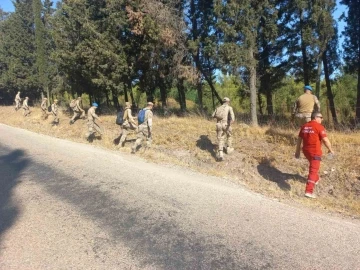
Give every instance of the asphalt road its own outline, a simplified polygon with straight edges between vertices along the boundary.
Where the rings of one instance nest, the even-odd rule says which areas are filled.
[[[220,178],[206,176],[183,168],[157,165],[149,163],[136,156],[105,150],[86,144],[81,144],[42,135],[0,124],[0,269],[201,269],[360,269],[360,222],[318,213],[309,210],[290,206],[248,191],[244,188]]]

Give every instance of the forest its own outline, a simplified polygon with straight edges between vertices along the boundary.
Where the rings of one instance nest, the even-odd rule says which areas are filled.
[[[116,109],[126,100],[141,108],[147,100],[155,102],[159,111],[166,112],[175,101],[180,115],[192,110],[205,115],[219,104],[224,96],[229,96],[232,105],[237,112],[247,116],[249,124],[255,126],[259,124],[259,119],[289,116],[294,102],[302,92],[304,85],[311,85],[320,101],[323,113],[332,124],[347,124],[356,125],[360,119],[360,0],[340,0],[346,10],[340,19],[346,24],[343,32],[338,30],[338,22],[334,15],[337,5],[336,0],[240,0],[61,0],[54,3],[49,0],[14,0],[14,12],[6,12],[0,8],[0,105],[12,105],[16,92],[21,91],[23,97],[28,96],[34,105],[44,96],[50,100],[57,98],[65,105],[74,97],[83,96],[88,104],[95,101],[104,107]]]

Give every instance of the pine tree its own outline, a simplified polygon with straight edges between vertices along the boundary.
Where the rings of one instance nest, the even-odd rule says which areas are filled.
[[[258,33],[258,29],[265,12],[275,12],[275,8],[268,0],[256,1],[245,0],[243,1],[231,1],[215,0],[215,10],[218,17],[217,26],[221,34],[221,41],[220,54],[223,62],[231,73],[242,71],[245,66],[247,73],[247,81],[249,86],[250,98],[250,104],[251,124],[255,126],[258,125],[257,114],[257,81],[258,49],[257,45]]]
[[[48,62],[46,50],[46,36],[44,24],[42,20],[42,10],[43,6],[42,5],[41,0],[33,0],[32,6],[34,14],[35,35],[36,53],[36,65],[38,73],[38,79],[39,83],[42,87],[42,91],[45,93],[48,98],[50,98],[48,84],[48,78],[47,74],[48,68]]]
[[[36,59],[35,46],[35,31],[31,0],[18,0],[14,2],[15,10],[2,24],[2,37],[3,71],[0,78],[1,84],[6,86],[13,94],[18,91],[23,92],[23,96],[28,96],[32,99],[38,97],[39,93],[38,90],[39,86],[36,74],[36,68],[35,63]]]
[[[357,89],[356,116],[357,124],[360,120],[360,19],[360,0],[343,0],[342,4],[346,5],[348,9],[348,13],[345,19],[346,25],[344,32],[345,41],[343,46],[344,48],[344,58],[346,66],[346,72],[353,73],[357,74]]]

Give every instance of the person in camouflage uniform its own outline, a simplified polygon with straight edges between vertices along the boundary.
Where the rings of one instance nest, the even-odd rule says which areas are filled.
[[[152,109],[154,105],[152,102],[147,102],[147,107],[143,109],[145,112],[144,122],[143,123],[139,123],[138,127],[137,138],[135,142],[131,148],[131,153],[136,153],[138,146],[141,145],[144,140],[146,140],[147,147],[151,147],[152,137],[152,124],[153,114]]]
[[[225,144],[225,140],[227,146],[226,151],[227,155],[234,151],[232,144],[232,129],[231,124],[235,121],[235,117],[233,109],[230,105],[230,99],[226,97],[223,100],[223,104],[220,106],[213,112],[212,117],[217,119],[216,129],[218,144],[218,151],[217,156],[219,161],[224,160],[223,151]]]
[[[19,110],[21,107],[21,103],[20,90],[15,97],[15,111]]]
[[[135,130],[137,127],[137,125],[132,115],[131,106],[129,102],[126,102],[124,111],[123,120],[124,121],[122,125],[121,126],[121,132],[120,139],[119,143],[120,147],[124,147],[124,144],[127,136],[130,131],[131,130]]]
[[[85,111],[82,107],[82,101],[81,97],[78,97],[76,100],[76,104],[74,108],[73,109],[74,114],[70,121],[70,124],[73,124],[78,117],[81,118],[85,118]]]
[[[312,94],[312,87],[308,85],[307,85],[305,86],[304,87],[304,94],[303,94],[298,98],[294,104],[292,115],[292,117],[295,121],[298,126],[301,126],[306,123],[310,121],[311,121],[311,114],[314,112],[320,112],[320,103],[318,99],[315,95]]]
[[[95,112],[98,107],[98,104],[94,102],[93,104],[92,102],[92,107],[90,107],[87,114],[88,116],[88,124],[87,122],[88,128],[88,132],[86,136],[88,140],[89,140],[94,133],[97,132],[101,135],[102,135],[102,132],[100,128],[95,122],[95,120],[99,120],[97,121],[102,122],[101,120]]]
[[[59,124],[58,109],[58,101],[56,98],[53,102],[53,104],[51,106],[51,111],[52,112],[48,113],[53,115],[53,120],[52,125],[57,125]]]
[[[28,101],[29,99],[30,98],[26,97],[23,102],[22,107],[22,108],[24,111],[23,115],[26,117],[27,116],[30,114],[30,110],[28,105]]]
[[[42,113],[42,117],[43,119],[47,119],[48,115],[47,106],[47,99],[45,96],[42,100],[40,107],[41,107]]]

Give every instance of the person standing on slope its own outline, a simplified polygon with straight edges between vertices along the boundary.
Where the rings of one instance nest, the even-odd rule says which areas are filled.
[[[152,124],[153,114],[152,110],[154,105],[152,102],[148,102],[146,107],[139,112],[138,119],[138,127],[137,138],[135,142],[131,148],[131,152],[132,154],[136,153],[137,149],[138,146],[142,144],[143,140],[146,140],[147,146],[148,147],[152,146],[151,145],[152,139]]]
[[[19,110],[21,106],[21,102],[20,91],[18,91],[17,95],[15,97],[15,111]]]
[[[132,115],[131,106],[129,102],[125,102],[125,107],[123,117],[123,123],[121,126],[121,134],[119,143],[120,147],[124,147],[124,144],[126,140],[126,138],[130,130],[135,130],[137,127],[137,125]]]
[[[223,152],[226,141],[226,153],[229,154],[234,151],[232,144],[232,129],[231,124],[235,122],[235,117],[233,109],[230,105],[230,100],[228,97],[224,97],[222,106],[220,106],[213,112],[212,117],[217,119],[216,129],[218,144],[218,151],[217,156],[219,161],[222,161],[224,159]]]
[[[311,120],[311,114],[314,112],[320,112],[320,103],[318,99],[315,95],[312,94],[312,87],[308,85],[307,85],[305,86],[304,87],[304,94],[301,95],[296,101],[293,108],[292,117],[299,126],[301,126]]]
[[[305,192],[305,197],[312,198],[316,198],[314,191],[315,187],[319,180],[319,174],[320,164],[322,157],[322,152],[321,145],[322,143],[326,146],[329,151],[329,153],[334,154],[331,144],[328,138],[324,127],[321,123],[323,119],[322,114],[318,112],[314,112],[311,116],[311,121],[307,123],[302,126],[299,133],[296,147],[295,158],[300,158],[300,152],[301,144],[303,144],[302,151],[303,149],[303,153],[309,162],[309,172]]]
[[[90,140],[91,136],[96,132],[98,132],[101,136],[102,134],[102,132],[100,128],[96,123],[95,120],[99,120],[97,121],[102,122],[101,120],[95,112],[98,107],[98,105],[95,101],[93,104],[92,102],[92,107],[90,107],[87,114],[88,116],[88,124],[87,122],[88,128],[87,139]]]
[[[75,107],[73,108],[72,109],[74,113],[74,114],[69,123],[73,125],[77,118],[85,118],[85,111],[82,107],[82,98],[80,97],[78,97],[75,102]]]

